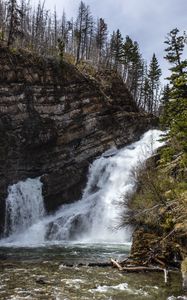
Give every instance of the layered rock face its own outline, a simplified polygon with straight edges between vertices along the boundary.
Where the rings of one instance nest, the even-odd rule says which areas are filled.
[[[154,125],[152,117],[139,112],[131,96],[120,78],[108,71],[104,74],[99,74],[94,80],[82,74],[73,66],[66,63],[61,64],[51,59],[42,59],[27,53],[11,53],[6,49],[0,48],[0,169],[0,205],[1,231],[2,231],[5,201],[7,193],[7,186],[28,177],[41,176],[44,184],[43,189],[47,211],[55,210],[60,204],[76,200],[81,197],[81,192],[85,184],[89,164],[104,151],[113,146],[120,147],[137,139],[145,131]]]

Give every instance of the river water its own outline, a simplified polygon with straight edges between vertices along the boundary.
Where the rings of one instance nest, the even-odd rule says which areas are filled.
[[[154,300],[166,300],[186,299],[181,290],[181,280],[180,273],[175,271],[171,275],[168,285],[164,284],[164,275],[161,273],[123,273],[110,267],[87,266],[88,263],[101,262],[108,262],[110,257],[121,260],[125,258],[129,252],[130,245],[118,244],[80,244],[68,243],[63,245],[57,245],[35,248],[13,248],[1,247],[0,252],[0,299],[9,300],[13,300],[29,299],[36,300],[40,299],[59,300],[77,300],[96,299],[121,300],[125,299],[130,300]]]
[[[0,299],[10,300],[15,299],[50,299],[60,300],[85,299],[161,299],[165,300],[186,299],[185,297],[179,298],[182,294],[180,272],[172,272],[168,286],[164,282],[164,275],[159,273],[155,274],[125,274],[108,266],[95,266],[98,264],[110,262],[110,258],[122,260],[128,256],[130,250],[132,233],[130,228],[119,228],[120,220],[126,208],[125,204],[128,200],[129,195],[136,189],[136,179],[134,175],[137,168],[141,168],[145,162],[162,144],[159,140],[162,134],[159,130],[147,131],[139,141],[120,150],[111,149],[95,160],[90,167],[87,184],[83,193],[82,199],[72,204],[62,206],[52,215],[46,215],[42,194],[42,184],[39,178],[29,179],[17,183],[9,187],[6,202],[6,216],[4,237],[0,242]],[[92,266],[88,266],[91,262]]]

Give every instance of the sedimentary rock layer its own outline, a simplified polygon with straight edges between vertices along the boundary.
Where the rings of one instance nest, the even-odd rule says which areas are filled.
[[[130,94],[121,79],[115,74],[110,71],[98,74],[95,79],[84,75],[75,67],[67,63],[59,63],[53,59],[42,59],[29,53],[21,52],[13,53],[4,48],[0,48],[0,172],[0,195],[1,227],[3,223],[4,206],[8,185],[28,177],[41,176],[44,184],[43,189],[47,211],[55,210],[60,204],[77,200],[80,196],[86,180],[86,176],[89,164],[104,151],[113,146],[120,147],[131,142],[136,139],[147,129],[153,125],[153,120],[151,116],[139,112]]]

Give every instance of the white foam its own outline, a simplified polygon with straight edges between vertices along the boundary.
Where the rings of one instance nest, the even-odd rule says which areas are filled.
[[[159,147],[164,144],[158,140],[163,132],[156,130],[150,130],[143,136],[141,140],[118,151],[113,157],[101,157],[94,161],[89,170],[88,181],[81,200],[72,204],[62,206],[61,208],[54,217],[49,233],[49,238],[52,240],[75,240],[87,243],[105,242],[109,243],[121,243],[130,241],[131,233],[127,229],[115,230],[119,224],[119,218],[125,209],[124,204],[129,194],[133,192],[136,186],[136,179],[133,173],[134,169],[140,167],[155,151]]]
[[[88,290],[92,293],[105,293],[115,291],[125,291],[129,294],[138,295],[143,295],[145,298],[149,294],[141,289],[138,290],[129,288],[128,284],[126,283],[119,283],[121,284],[110,286],[105,285],[101,286],[99,285],[98,287],[94,289],[92,289]]]
[[[131,233],[128,229],[116,229],[119,224],[119,218],[125,209],[124,203],[128,200],[128,195],[134,191],[136,187],[136,179],[133,173],[135,169],[140,167],[163,143],[159,141],[162,132],[158,130],[148,130],[139,141],[128,146],[123,149],[112,151],[112,156],[106,157],[102,156],[94,161],[89,168],[88,181],[81,200],[71,204],[64,205],[53,215],[44,217],[45,213],[42,195],[42,184],[39,178],[19,182],[9,187],[9,192],[6,203],[6,225],[5,233],[11,235],[5,240],[1,241],[1,244],[8,245],[9,244],[19,246],[41,246],[47,243],[61,243],[65,241],[71,241],[83,243],[126,243],[130,241]]]
[[[19,234],[23,232],[34,224],[36,224],[44,215],[45,211],[43,202],[42,191],[42,184],[39,177],[34,179],[28,179],[25,181],[21,181],[8,187],[8,196],[6,200],[6,204],[5,227],[5,235],[14,235]]]

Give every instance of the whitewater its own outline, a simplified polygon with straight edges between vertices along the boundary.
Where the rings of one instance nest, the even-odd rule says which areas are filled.
[[[8,187],[8,196],[6,200],[6,207],[5,238],[0,241],[0,245],[35,246],[50,244],[71,242],[88,243],[128,243],[131,239],[131,230],[126,228],[119,228],[120,223],[119,221],[126,209],[126,204],[130,195],[136,190],[137,180],[135,174],[138,169],[143,167],[147,159],[153,155],[157,149],[163,145],[161,139],[163,132],[156,130],[150,130],[142,136],[140,140],[122,149],[112,149],[104,153],[91,164],[89,170],[87,183],[80,200],[70,204],[63,205],[52,215],[46,215],[42,193],[42,184],[39,178],[29,179],[17,183]]]

